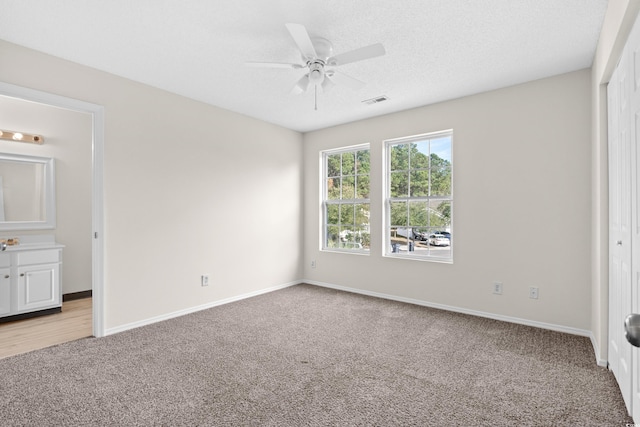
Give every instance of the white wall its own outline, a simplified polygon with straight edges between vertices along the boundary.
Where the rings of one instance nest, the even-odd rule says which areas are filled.
[[[31,144],[0,140],[0,152],[55,158],[56,178],[57,218],[55,230],[1,232],[0,237],[11,237],[29,234],[54,234],[58,242],[64,244],[62,278],[63,294],[88,290],[92,289],[91,264],[91,158],[92,154],[91,139],[92,120],[90,115],[8,97],[0,96],[0,128],[43,135],[45,140],[43,145]]]
[[[282,128],[0,41],[1,81],[105,106],[105,245],[106,328],[111,329],[165,314],[307,278],[315,281],[583,330],[591,328],[591,286],[590,255],[591,231],[590,129],[590,70],[586,70],[474,96],[314,132],[304,135]],[[383,258],[381,233],[373,233],[370,257],[319,252],[319,150],[367,142],[372,144],[372,206],[381,206],[382,140],[450,128],[454,129],[455,258],[453,265]],[[372,230],[382,230],[380,210],[372,209]],[[212,285],[203,289],[199,284],[201,273],[211,273]],[[502,297],[490,293],[495,280],[505,283]],[[528,286],[540,287],[540,300],[528,299]],[[487,235],[499,235],[500,242],[487,241]],[[317,269],[309,268],[311,259],[317,260]],[[304,260],[300,255],[304,236]]]
[[[301,277],[301,231],[302,215],[301,134],[72,63],[5,42],[0,41],[0,81],[101,105],[105,107],[105,201],[105,329],[114,329],[165,314],[298,281]],[[200,287],[200,274],[211,274],[211,286]]]
[[[353,288],[431,303],[588,331],[591,326],[590,229],[591,184],[590,177],[590,70],[584,70],[513,87],[304,134],[305,201],[305,278],[314,282]],[[454,236],[454,264],[449,264],[386,258],[382,256],[381,179],[383,159],[383,140],[453,128]],[[372,243],[369,257],[320,251],[319,151],[364,142],[371,143],[371,212]],[[504,282],[503,295],[492,295],[493,281]],[[529,286],[539,286],[539,300],[528,299]],[[316,269],[310,268],[311,260],[316,260]]]

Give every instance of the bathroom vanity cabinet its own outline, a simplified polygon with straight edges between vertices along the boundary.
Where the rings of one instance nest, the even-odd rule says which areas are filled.
[[[58,244],[54,241],[53,236],[24,236],[18,245],[8,246],[5,250],[0,252],[0,320],[9,320],[5,318],[46,310],[48,312],[61,311],[62,301],[61,270],[63,245]]]

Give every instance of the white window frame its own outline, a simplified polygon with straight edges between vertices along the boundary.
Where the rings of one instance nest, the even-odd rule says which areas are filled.
[[[344,248],[328,247],[327,242],[328,225],[327,212],[327,204],[369,204],[369,214],[371,209],[370,198],[360,199],[340,199],[328,200],[327,175],[327,158],[332,155],[348,153],[352,152],[355,154],[359,151],[368,150],[371,157],[371,151],[369,143],[350,146],[334,149],[324,150],[320,152],[321,164],[321,235],[320,249],[323,251],[365,255],[370,255],[370,249],[360,248]],[[371,174],[369,170],[369,185],[371,185]],[[372,188],[369,187],[369,193]],[[371,234],[370,228],[368,233]]]
[[[432,254],[430,249],[427,254],[423,254],[409,251],[401,252],[393,252],[391,238],[391,202],[407,200],[420,201],[442,200],[449,201],[451,214],[449,231],[453,237],[454,190],[453,173],[454,166],[453,155],[453,129],[450,129],[441,131],[385,140],[383,144],[384,148],[383,183],[384,203],[382,229],[383,237],[383,249],[382,254],[384,257],[408,259],[426,261],[447,263],[453,264],[454,252],[453,238],[450,239],[450,250],[448,256],[440,256]],[[391,146],[441,138],[447,136],[450,138],[451,146],[451,191],[448,197],[433,196],[417,197],[412,197],[407,194],[407,197],[393,198],[390,197],[391,184]]]

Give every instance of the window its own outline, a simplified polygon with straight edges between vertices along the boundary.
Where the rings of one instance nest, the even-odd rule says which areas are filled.
[[[452,261],[452,231],[452,131],[441,132],[386,141],[385,228],[385,255],[392,256]]]
[[[339,250],[353,252],[368,252],[370,244],[369,216],[370,212],[369,192],[370,172],[370,154],[368,145],[345,149],[323,152],[323,228],[324,232],[323,249],[328,250]]]

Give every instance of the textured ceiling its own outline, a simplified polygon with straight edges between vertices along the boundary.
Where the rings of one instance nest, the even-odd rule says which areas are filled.
[[[224,108],[303,132],[442,101],[589,67],[592,62],[608,0],[315,0],[0,0],[0,39],[21,45]],[[382,43],[388,53],[384,56],[342,66],[339,70],[368,84],[357,92],[340,85],[325,94],[318,90],[318,111],[314,110],[313,89],[301,95],[290,94],[295,82],[304,74],[303,70],[254,68],[245,66],[246,61],[301,62],[299,52],[285,26],[286,22],[303,24],[311,35],[324,37],[332,42],[335,55],[374,43]],[[389,100],[370,106],[360,101],[386,94]]]

